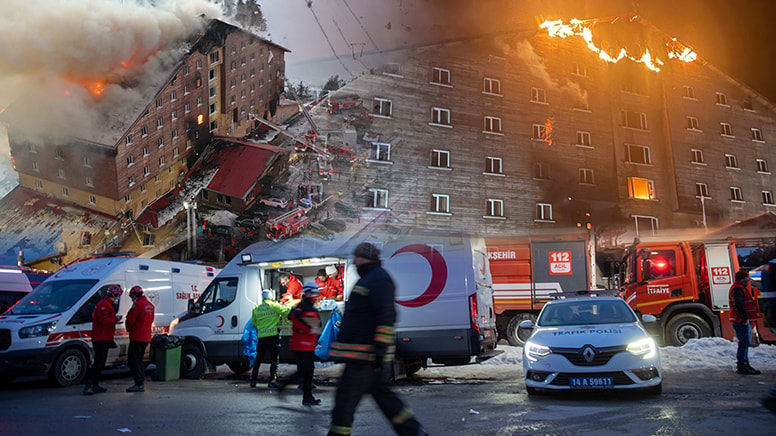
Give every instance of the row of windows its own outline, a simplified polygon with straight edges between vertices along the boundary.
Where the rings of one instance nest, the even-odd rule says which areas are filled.
[[[700,125],[698,118],[689,116],[687,118],[687,130],[701,132]],[[728,137],[735,137],[733,133],[732,125],[730,123],[722,122],[720,124],[720,135]],[[761,129],[757,128],[751,128],[751,140],[757,142],[765,142]]]
[[[711,199],[711,198],[707,184],[698,182],[696,185],[696,197],[704,199]],[[736,202],[744,202],[742,190],[740,187],[732,186],[730,188],[730,200]],[[772,191],[764,190],[761,193],[762,204],[767,205],[775,205]]]
[[[703,151],[699,149],[691,149],[692,162],[693,164],[706,165]],[[726,168],[733,169],[740,169],[736,155],[726,153],[724,156]],[[765,159],[758,159],[755,160],[756,166],[756,171],[759,173],[770,174],[768,163]]]

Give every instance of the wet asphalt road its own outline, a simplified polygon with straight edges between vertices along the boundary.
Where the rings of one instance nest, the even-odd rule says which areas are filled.
[[[476,368],[431,368],[420,371],[416,377],[398,382],[394,386],[432,435],[502,435],[525,434],[560,435],[705,435],[723,433],[749,435],[767,435],[776,432],[776,417],[756,403],[776,380],[776,372],[768,371],[759,376],[740,376],[731,372],[700,370],[665,374],[664,391],[661,396],[580,393],[575,395],[549,395],[529,398],[520,380],[520,367],[508,365],[483,365]],[[316,396],[322,400],[322,406],[306,407],[301,405],[301,395],[291,384],[287,393],[281,395],[266,388],[266,381],[253,389],[249,387],[246,375],[233,375],[224,366],[216,376],[201,380],[147,381],[145,393],[130,394],[123,391],[132,383],[126,371],[112,370],[103,383],[109,392],[88,397],[81,395],[82,387],[54,388],[43,379],[22,379],[0,392],[0,435],[102,435],[127,433],[135,435],[323,435],[327,432],[339,366],[316,370]],[[355,435],[392,435],[391,429],[370,398],[359,405],[354,428]],[[283,364],[281,377],[293,368]]]

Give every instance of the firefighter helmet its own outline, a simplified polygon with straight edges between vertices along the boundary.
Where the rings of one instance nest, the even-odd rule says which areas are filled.
[[[134,286],[130,289],[129,294],[130,298],[137,298],[143,295],[143,290],[141,286],[135,285],[137,286]]]
[[[112,297],[118,297],[122,295],[123,291],[119,285],[109,285],[105,292],[107,296]]]

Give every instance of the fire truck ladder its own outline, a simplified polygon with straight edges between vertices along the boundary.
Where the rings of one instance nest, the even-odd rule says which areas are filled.
[[[326,159],[329,160],[333,158],[333,155],[323,148],[316,145],[310,142],[306,139],[288,132],[284,129],[264,119],[257,116],[253,115],[253,119],[257,121],[298,142],[308,147]]]

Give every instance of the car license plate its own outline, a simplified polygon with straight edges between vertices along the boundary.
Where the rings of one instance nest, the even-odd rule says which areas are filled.
[[[569,384],[571,388],[585,389],[586,388],[590,389],[613,388],[613,377],[573,377],[569,379]]]

